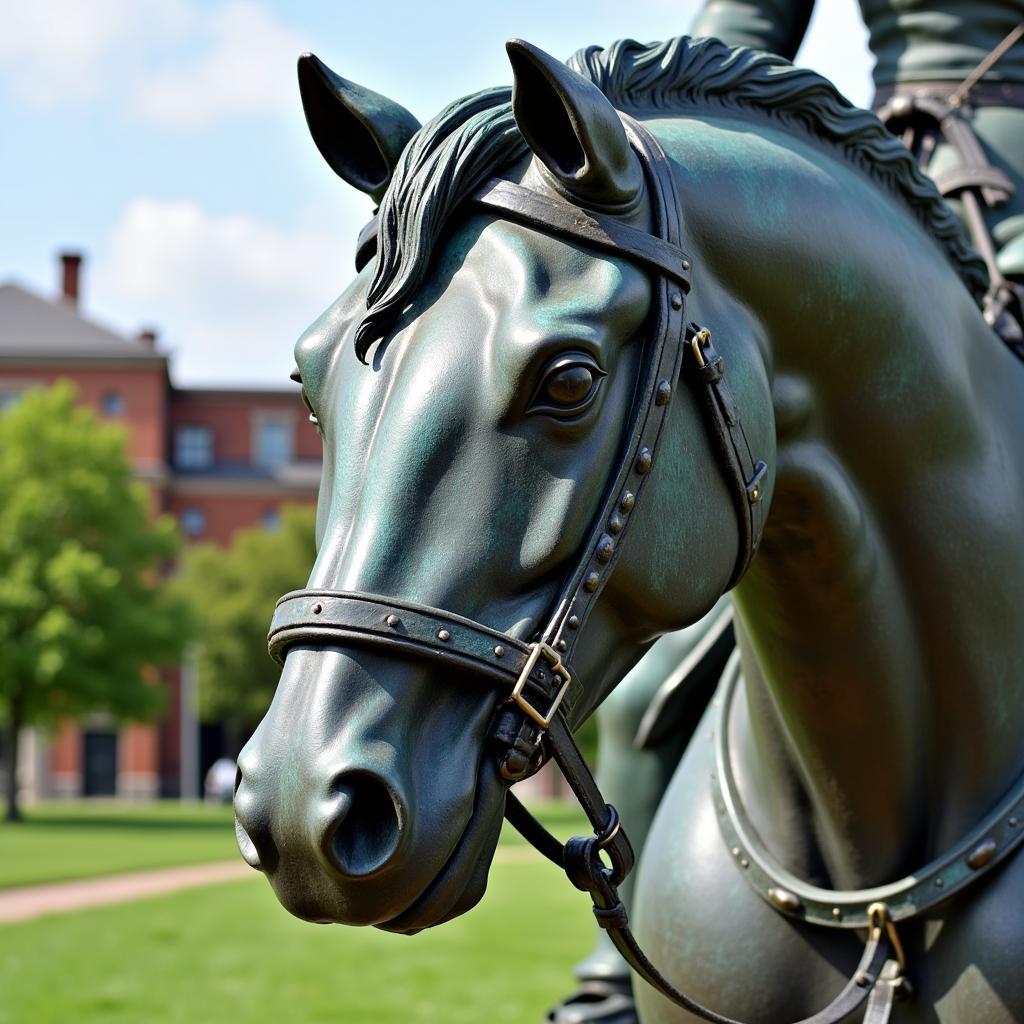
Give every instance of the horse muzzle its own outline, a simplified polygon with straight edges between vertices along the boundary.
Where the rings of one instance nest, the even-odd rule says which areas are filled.
[[[473,906],[484,890],[478,866],[483,853],[497,841],[503,797],[500,775],[482,752],[495,697],[487,687],[447,686],[425,665],[363,649],[298,645],[290,648],[275,698],[261,725],[241,753],[235,795],[236,833],[244,860],[267,875],[281,903],[294,915],[312,921],[378,925],[403,931],[427,927]]]

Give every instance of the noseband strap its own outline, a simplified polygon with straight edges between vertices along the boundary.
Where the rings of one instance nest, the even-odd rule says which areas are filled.
[[[517,705],[540,724],[550,722],[558,710],[569,715],[583,689],[560,656],[542,644],[528,644],[466,618],[429,606],[363,593],[305,590],[288,593],[278,601],[267,640],[270,655],[283,666],[287,649],[298,644],[334,646],[354,645],[384,648],[391,652],[437,661],[472,673],[518,696]]]

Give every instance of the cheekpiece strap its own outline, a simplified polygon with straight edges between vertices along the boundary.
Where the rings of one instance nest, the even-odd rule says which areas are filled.
[[[682,365],[686,325],[685,304],[690,262],[681,248],[682,230],[681,211],[674,177],[667,157],[656,138],[639,121],[621,113],[625,131],[644,168],[653,231],[644,237],[658,243],[657,252],[675,254],[668,258],[649,259],[637,254],[639,247],[632,244],[618,253],[654,269],[651,321],[631,419],[618,464],[589,537],[581,549],[575,571],[567,581],[542,638],[570,658],[589,615],[614,570],[623,541],[656,462]],[[566,209],[596,220],[596,215],[579,211],[566,202]]]

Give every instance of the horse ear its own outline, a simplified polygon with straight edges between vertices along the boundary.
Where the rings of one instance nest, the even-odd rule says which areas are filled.
[[[402,151],[420,125],[416,118],[403,107],[372,91],[338,76],[314,55],[307,53],[300,57],[298,63],[299,88],[307,124],[318,149],[332,169],[347,182],[372,197],[375,203],[379,203],[389,183]]]
[[[628,143],[619,114],[597,86],[538,48],[520,39],[511,39],[506,45],[514,76],[512,103],[516,123],[534,154],[561,188],[587,205],[612,210],[633,207],[643,189],[643,173],[638,158]]]

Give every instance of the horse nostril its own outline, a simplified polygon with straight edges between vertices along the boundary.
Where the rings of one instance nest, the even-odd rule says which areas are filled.
[[[242,857],[248,865],[256,869],[262,869],[262,864],[255,844],[241,823],[236,817],[234,824],[237,844]]]
[[[241,766],[236,773],[233,799],[235,815],[234,825],[237,844],[243,859],[252,867],[270,874],[276,867],[278,858],[278,852],[270,833],[265,811],[261,813],[260,804],[251,784],[244,776]]]
[[[380,870],[394,857],[398,847],[404,823],[399,801],[385,782],[365,772],[344,772],[333,780],[331,798],[326,806],[328,822],[322,836],[321,849],[329,864],[347,877],[364,877]]]

